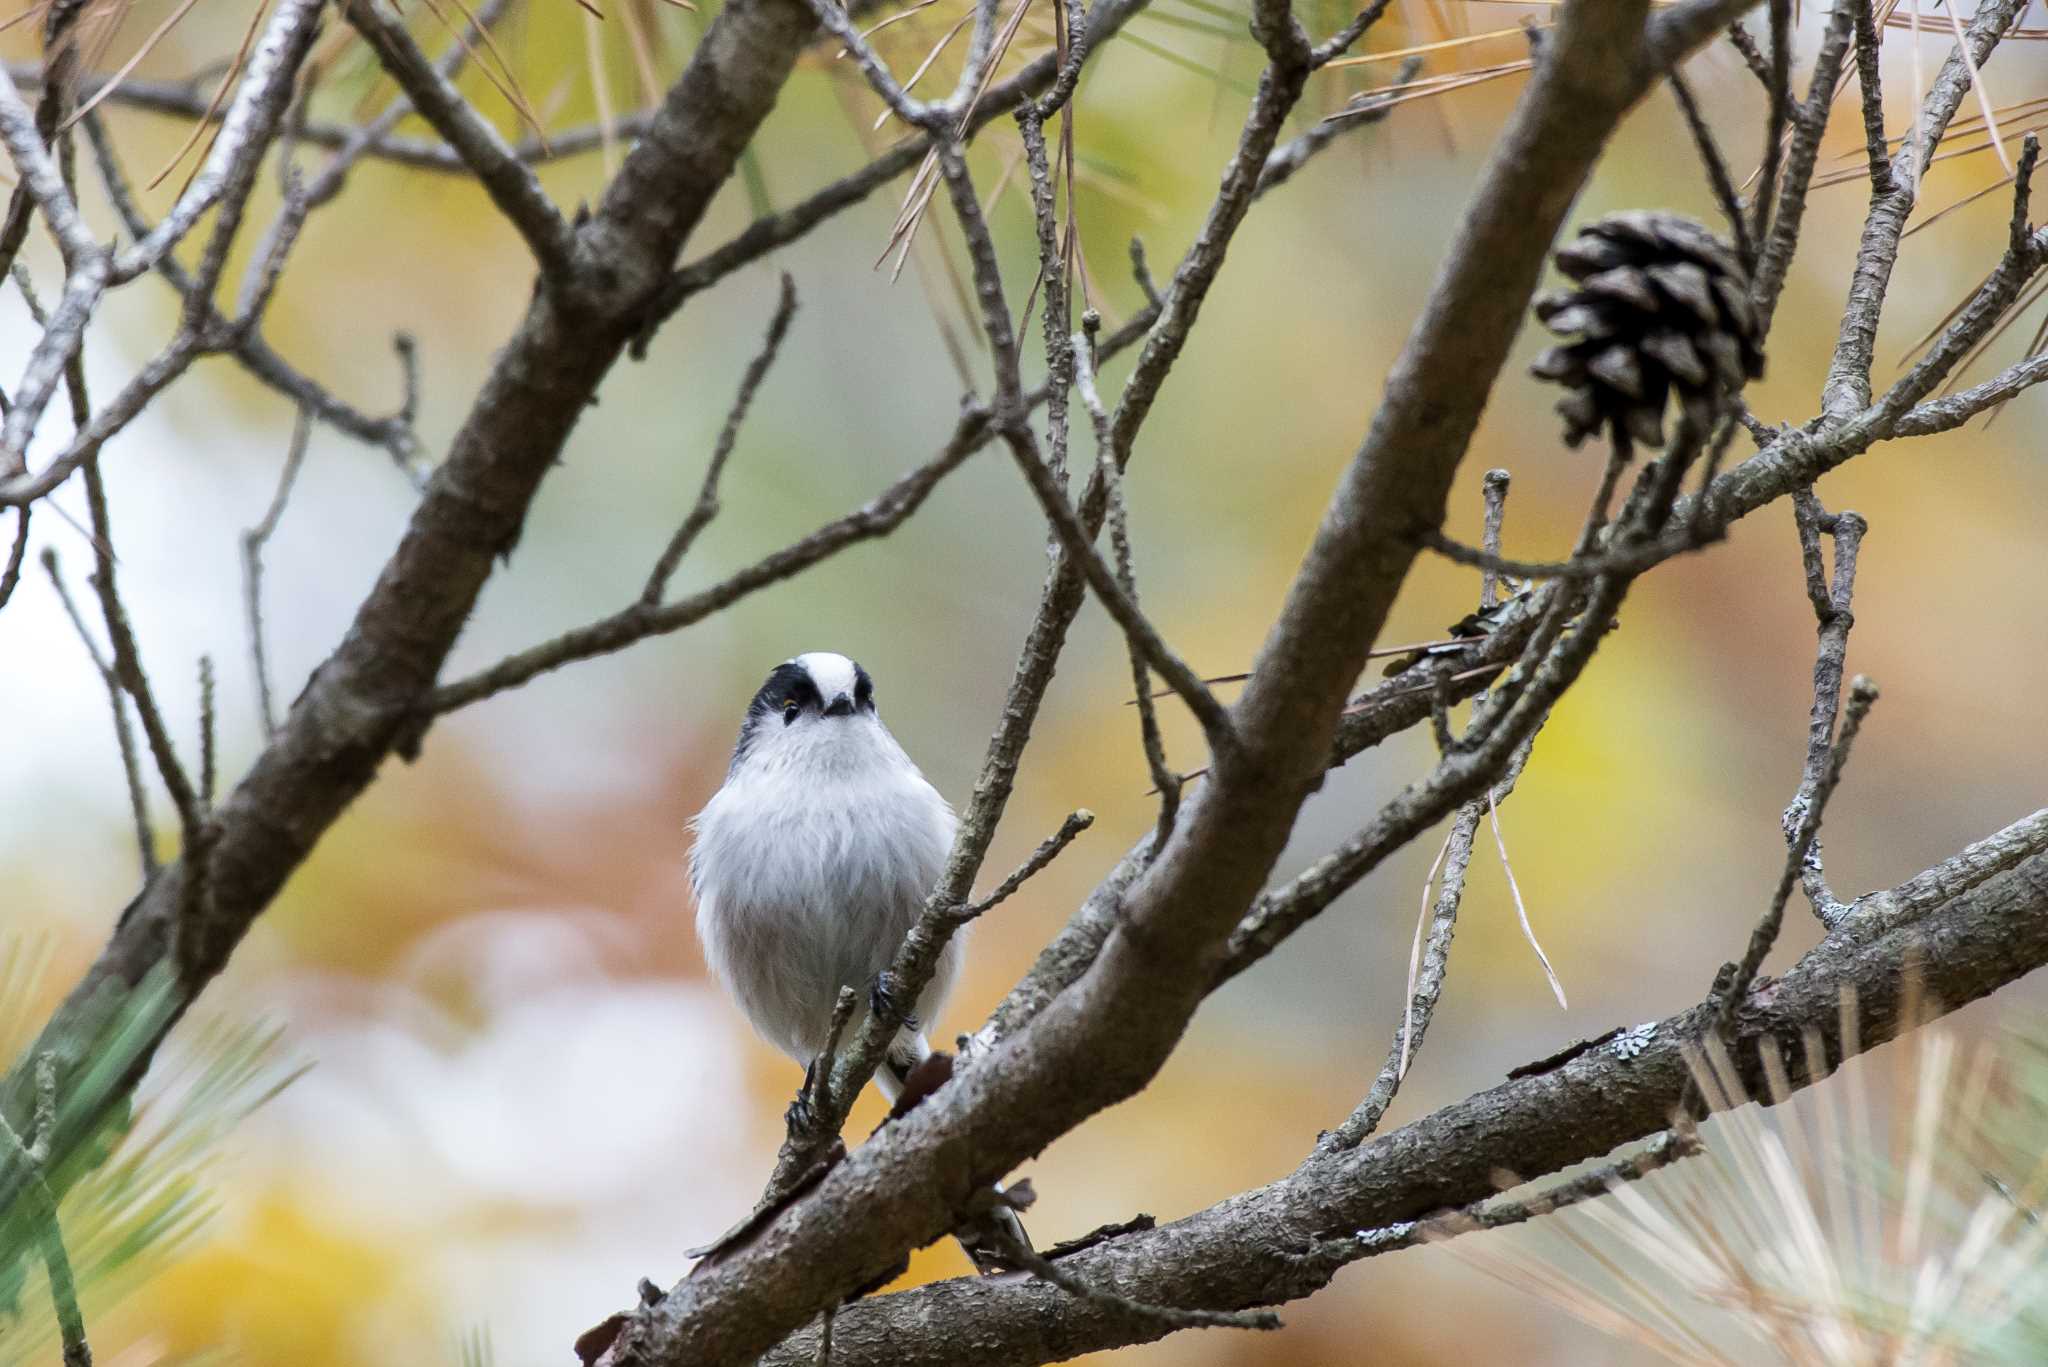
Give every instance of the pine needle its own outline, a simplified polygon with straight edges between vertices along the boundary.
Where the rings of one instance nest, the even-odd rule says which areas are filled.
[[[1431,53],[1502,38],[1523,37],[1531,30],[1544,31],[1555,27],[1554,20],[1525,27],[1520,26],[1498,29],[1400,48],[1333,60],[1327,65],[1332,68],[1360,66]]]
[[[268,7],[267,0],[252,7],[251,15],[230,65],[218,84],[202,116],[194,123],[185,140],[174,155],[146,184],[145,189],[155,190],[182,162],[203,135],[207,135],[207,146],[209,151],[219,133],[219,127],[214,122],[225,99],[244,68],[262,17]]]
[[[1551,962],[1536,937],[1527,914],[1525,903],[1514,875],[1502,832],[1497,805],[1490,787],[1487,794],[1489,820],[1503,870],[1507,880],[1522,932],[1539,962],[1560,1008],[1569,1009],[1565,992]]]
[[[90,97],[77,107],[59,128],[60,132],[71,127],[108,97],[113,94],[133,71],[197,4],[199,0],[182,0],[178,6],[144,41],[120,68]]]

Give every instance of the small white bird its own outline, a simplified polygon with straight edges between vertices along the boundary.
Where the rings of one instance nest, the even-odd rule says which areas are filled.
[[[848,985],[866,997],[891,960],[943,870],[957,825],[951,809],[878,718],[871,679],[855,662],[837,653],[813,652],[789,660],[772,671],[749,706],[724,784],[692,822],[691,880],[697,903],[697,928],[708,962],[761,1035],[807,1068],[823,1050],[839,989]],[[961,937],[955,934],[876,1077],[887,1097],[895,1100],[911,1070],[932,1052],[922,1033],[952,987],[961,955]]]

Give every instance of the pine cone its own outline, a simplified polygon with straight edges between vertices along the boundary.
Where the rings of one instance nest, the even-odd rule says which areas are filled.
[[[1578,339],[1546,350],[1531,367],[1537,378],[1561,383],[1571,391],[1557,406],[1571,447],[1604,429],[1652,449],[1664,445],[1663,415],[1672,395],[1701,433],[1709,429],[1725,398],[1762,374],[1764,361],[1744,269],[1733,251],[1699,223],[1672,214],[1629,210],[1597,219],[1554,255],[1559,267],[1578,287],[1541,296],[1533,303],[1537,316],[1557,335]]]

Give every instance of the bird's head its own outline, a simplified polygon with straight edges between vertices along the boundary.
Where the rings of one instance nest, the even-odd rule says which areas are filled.
[[[731,765],[735,773],[752,757],[790,762],[862,748],[860,742],[882,732],[877,715],[872,681],[864,669],[848,657],[830,652],[809,652],[782,663],[770,673],[750,703]]]

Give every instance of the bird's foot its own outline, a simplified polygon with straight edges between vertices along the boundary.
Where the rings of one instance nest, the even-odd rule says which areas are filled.
[[[789,1105],[785,1113],[785,1122],[787,1133],[794,1138],[808,1137],[815,1131],[818,1121],[818,1113],[811,1104],[811,1092],[808,1077],[806,1083]]]
[[[885,1022],[914,1026],[915,1020],[903,999],[908,988],[897,975],[885,969],[878,975],[870,989],[870,1010]]]

